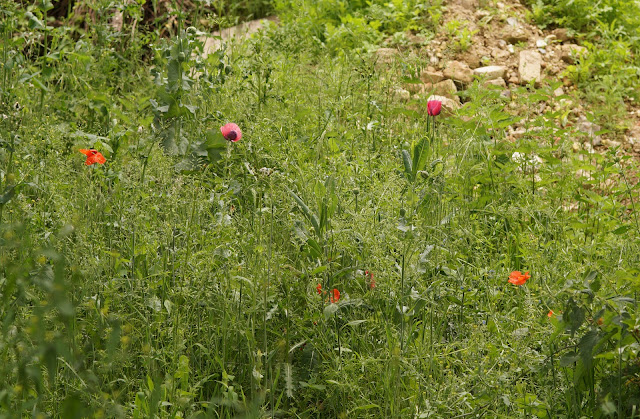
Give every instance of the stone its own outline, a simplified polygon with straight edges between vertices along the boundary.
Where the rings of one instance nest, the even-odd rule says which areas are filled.
[[[562,86],[559,86],[553,93],[555,97],[557,97],[561,96],[565,94],[564,90]]]
[[[551,32],[559,41],[564,42],[571,39],[571,38],[568,33],[567,29],[563,28],[559,28],[555,29]]]
[[[529,36],[518,21],[516,18],[511,17],[507,19],[507,24],[502,30],[500,37],[507,42],[511,44],[516,44],[522,42],[526,42],[529,40]]]
[[[504,60],[508,58],[510,54],[508,48],[507,50],[499,48],[493,48],[491,52],[491,56],[495,59],[499,61]]]
[[[400,88],[396,88],[393,93],[394,98],[399,101],[406,101],[410,100],[411,96],[411,93],[407,90]]]
[[[595,124],[587,120],[587,118],[583,116],[580,116],[575,125],[575,128],[579,131],[592,137],[596,135],[596,133],[602,129],[601,126]]]
[[[458,110],[460,107],[459,103],[449,98],[442,96],[437,95],[433,95],[428,98],[428,101],[434,100],[438,100],[442,102],[442,106],[444,111],[447,111],[442,113],[446,115],[451,114]]]
[[[606,139],[602,139],[602,145],[609,148],[617,147],[621,146],[621,142],[613,140]]]
[[[496,78],[498,79],[487,80],[482,84],[485,86],[497,86],[501,87],[506,88],[506,83],[504,79],[502,78]]]
[[[539,82],[541,78],[541,70],[542,56],[536,51],[530,50],[520,51],[519,64],[519,76],[521,84],[526,84],[532,81]]]
[[[457,94],[457,88],[453,80],[444,80],[433,85],[435,95],[444,96],[449,98],[453,98],[457,99],[456,92]]]
[[[115,32],[121,32],[123,27],[123,14],[122,10],[118,9],[116,9],[114,13],[113,17],[110,22],[110,25]]]
[[[473,72],[467,64],[462,62],[456,61],[450,61],[444,71],[444,77],[452,80],[457,81],[463,84],[470,84],[473,80]]]
[[[440,82],[444,79],[444,75],[440,72],[435,71],[432,69],[426,69],[428,70],[423,70],[420,75],[420,80],[424,83],[436,83]]]
[[[447,97],[456,101],[459,101],[459,97],[455,94],[457,93],[457,88],[455,84],[452,80],[444,80],[438,83],[425,83],[420,85],[421,87],[420,94],[425,94],[428,96],[432,95],[443,96]]]
[[[539,38],[536,42],[536,47],[540,49],[542,49],[546,48],[548,44],[547,44],[546,40],[540,39]]]
[[[473,70],[474,75],[480,78],[485,80],[489,80],[502,79],[505,75],[507,68],[503,66],[487,66],[483,67],[477,68]]]
[[[512,156],[512,160],[519,165],[517,170],[526,173],[534,173],[538,171],[541,166],[545,161],[536,154],[527,155],[527,154],[519,152],[514,152]],[[520,137],[526,133],[525,128],[521,128],[515,132],[523,131]]]
[[[590,143],[595,146],[599,146],[605,141],[598,135],[595,134],[602,129],[602,127],[587,120],[587,118],[582,114],[578,119],[575,125],[576,130],[582,133],[587,135],[590,139]]]
[[[462,54],[459,54],[457,58],[458,60],[467,64],[471,69],[476,68],[480,66],[480,55],[478,55],[475,47]]]
[[[561,59],[567,63],[571,64],[575,63],[577,57],[578,58],[587,52],[587,48],[574,44],[566,44],[562,45],[561,52]]]

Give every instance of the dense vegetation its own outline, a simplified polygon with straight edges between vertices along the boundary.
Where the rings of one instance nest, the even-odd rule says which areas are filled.
[[[1,2],[0,95],[0,417],[506,417],[634,417],[640,402],[640,313],[636,307],[640,283],[640,227],[638,223],[636,161],[615,148],[602,153],[572,152],[569,135],[554,122],[563,115],[552,109],[532,119],[528,132],[514,143],[505,140],[505,129],[521,117],[508,112],[501,92],[474,84],[459,115],[428,117],[426,101],[399,102],[394,93],[396,78],[412,78],[424,65],[416,58],[399,59],[385,68],[368,54],[383,38],[410,30],[428,36],[438,29],[441,3],[418,1],[277,0],[272,4],[248,1],[232,10],[276,10],[282,23],[204,57],[198,16],[209,16],[218,23],[237,21],[212,2],[159,18],[136,31],[132,22],[144,19],[144,2],[128,3],[124,29],[117,31],[109,24],[112,2],[90,2],[96,21],[90,26],[60,24],[75,17],[46,18],[54,4]],[[583,71],[585,91],[623,78],[623,91],[612,90],[622,103],[635,95],[638,9],[634,2],[604,0],[598,3],[537,1],[531,15],[540,24],[567,25],[626,71],[608,70],[598,62],[581,63],[568,71]],[[527,110],[554,97],[555,83],[536,89],[524,86],[513,91],[512,101]],[[235,122],[243,132],[239,142],[225,141],[219,127]],[[87,165],[80,149],[100,150],[107,163]],[[507,282],[515,270],[531,275],[523,286]],[[581,19],[572,7],[594,11]]]

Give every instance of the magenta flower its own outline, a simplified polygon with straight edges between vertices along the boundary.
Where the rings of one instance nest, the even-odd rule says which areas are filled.
[[[232,123],[228,123],[220,128],[223,136],[226,140],[233,142],[238,142],[242,137],[242,133],[240,129],[236,124]]]
[[[439,100],[429,100],[427,104],[428,115],[432,116],[436,116],[440,114],[442,106],[442,102]]]

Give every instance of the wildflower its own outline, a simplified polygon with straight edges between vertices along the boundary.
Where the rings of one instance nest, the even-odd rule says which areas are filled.
[[[233,142],[238,142],[242,137],[242,133],[240,129],[236,124],[232,123],[228,123],[220,128],[223,136],[226,140]]]
[[[547,315],[550,319],[554,314],[553,310],[549,310],[548,314]]]
[[[316,288],[318,294],[321,295],[322,295],[322,288],[321,284],[318,284]]]
[[[338,302],[340,298],[340,291],[334,288],[332,291],[332,296],[331,294],[330,299],[331,303],[336,303]]]
[[[87,158],[85,162],[86,165],[92,165],[96,163],[103,164],[106,162],[106,158],[98,151],[92,148],[93,149],[80,149],[79,151],[83,154],[87,156]]]
[[[523,274],[519,271],[513,271],[510,275],[508,282],[518,286],[524,285],[530,277],[528,270],[525,274]]]
[[[371,272],[367,270],[366,272],[365,270],[365,276],[367,276],[369,281],[369,287],[372,289],[376,287],[376,284],[374,278],[374,274]]]
[[[428,115],[431,116],[436,116],[440,114],[442,106],[442,102],[439,100],[429,100],[427,104]]]

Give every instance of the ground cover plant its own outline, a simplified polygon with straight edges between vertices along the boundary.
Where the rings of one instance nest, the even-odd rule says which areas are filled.
[[[385,37],[419,27],[426,38],[438,30],[439,2],[327,2],[274,2],[283,19],[243,42],[231,42],[206,57],[195,15],[177,15],[169,37],[157,31],[116,31],[105,17],[114,7],[105,3],[95,11],[102,23],[89,28],[52,25],[46,14],[54,4],[1,2],[0,208],[0,417],[502,417],[635,417],[640,403],[640,314],[638,309],[640,234],[636,161],[617,147],[598,153],[571,148],[570,131],[556,123],[564,111],[547,106],[545,113],[515,115],[506,104],[515,103],[526,112],[554,99],[558,83],[514,87],[511,99],[475,80],[464,93],[465,106],[453,115],[440,102],[417,96],[407,102],[397,97],[396,82],[421,70],[411,56],[382,63],[367,51]],[[514,141],[507,141],[507,127],[525,118],[529,129]]]

